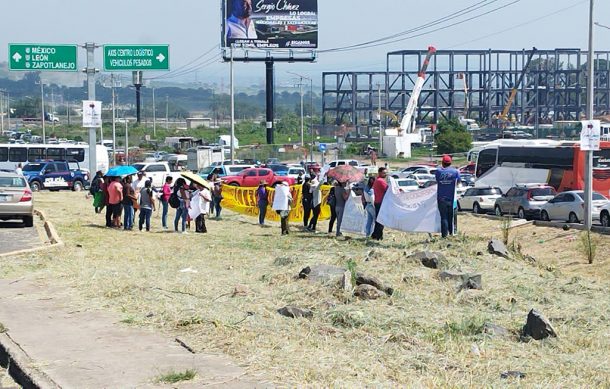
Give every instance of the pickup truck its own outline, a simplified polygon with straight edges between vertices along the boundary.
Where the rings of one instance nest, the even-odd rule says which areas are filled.
[[[74,191],[79,191],[85,188],[89,185],[89,172],[80,169],[78,162],[56,161],[44,161],[40,162],[30,162],[23,166],[23,176],[27,179],[32,191],[38,191],[42,189],[48,189],[52,191],[57,191],[61,189],[70,189]]]
[[[137,163],[132,166],[139,171],[143,171],[148,179],[152,179],[152,186],[158,188],[162,187],[165,182],[166,177],[170,176],[174,178],[174,182],[181,177],[180,171],[172,171],[169,166],[168,162],[144,162],[140,163]]]
[[[265,181],[268,186],[274,186],[278,183],[286,181],[290,185],[295,185],[295,179],[291,177],[276,175],[270,168],[248,168],[233,176],[226,176],[222,178],[223,183],[234,186],[253,187],[258,186],[261,181]]]
[[[232,176],[237,174],[245,169],[255,167],[252,165],[229,165],[220,164],[216,165],[212,165],[205,168],[199,170],[197,174],[203,178],[207,180],[211,174],[216,174],[217,177],[220,178],[227,176]]]
[[[376,173],[376,169],[375,166],[360,164],[360,162],[356,160],[333,160],[328,163],[329,168],[333,169],[332,168],[343,165],[349,165],[355,167],[366,175],[372,173]]]

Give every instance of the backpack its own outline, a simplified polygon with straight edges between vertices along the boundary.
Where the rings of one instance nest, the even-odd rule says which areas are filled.
[[[180,200],[177,194],[178,193],[174,191],[170,196],[168,201],[171,207],[176,209],[180,207]]]

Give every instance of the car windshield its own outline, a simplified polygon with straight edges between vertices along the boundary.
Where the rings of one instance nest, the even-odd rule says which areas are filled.
[[[500,188],[490,188],[482,190],[482,194],[485,195],[501,195],[502,193],[502,192]]]
[[[540,188],[532,189],[531,191],[531,195],[532,197],[537,196],[553,196],[557,193],[554,189],[549,187],[550,188]]]
[[[133,165],[132,165],[135,169],[139,171],[143,169],[145,165],[143,164],[135,164]]]
[[[268,167],[275,172],[288,171],[289,168],[287,166],[283,165],[272,165]]]
[[[43,168],[44,164],[40,163],[27,163],[22,169],[23,171],[28,172],[37,172],[41,170]]]
[[[400,180],[402,181],[398,181],[398,185],[401,186],[418,186],[417,182],[414,180]]]
[[[229,167],[228,169],[230,173],[237,173],[242,172],[245,168],[246,170],[247,166],[236,166],[234,167]]]
[[[0,187],[8,187],[15,188],[25,187],[26,185],[24,178],[20,177],[0,177]]]
[[[608,200],[604,196],[597,192],[593,192],[592,195],[592,200]],[[582,192],[578,192],[576,193],[580,198],[580,199],[584,201],[584,193]]]

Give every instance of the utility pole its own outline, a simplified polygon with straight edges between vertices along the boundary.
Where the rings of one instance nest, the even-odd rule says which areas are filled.
[[[128,122],[127,117],[126,119],[124,116],[125,124],[125,162],[128,166],[129,164],[129,154],[128,150],[129,146],[128,124]]]
[[[99,46],[94,43],[84,43],[82,47],[86,49],[87,55],[87,66],[84,71],[87,76],[88,99],[93,101],[96,99],[95,86],[95,75],[99,70],[94,67],[94,52]],[[97,170],[97,159],[96,140],[97,132],[95,127],[89,127],[89,166],[90,174],[94,175]]]
[[[379,127],[379,156],[383,155],[382,154],[383,146],[383,131],[382,127],[381,106],[381,87],[379,83],[377,83],[378,91],[378,107]]]
[[[168,119],[169,115],[169,108],[168,95],[166,95],[166,111],[165,115],[166,125],[166,129],[169,129],[169,123]]]
[[[6,91],[6,100],[7,104],[6,108],[7,112],[7,123],[9,131],[11,128],[11,117],[10,98],[10,92]]]
[[[230,52],[230,83],[231,105],[231,129],[230,150],[230,154],[231,164],[234,164],[235,152],[234,138],[235,134],[235,103],[234,98],[235,100],[234,91],[234,65],[233,54],[233,50],[231,47]]]
[[[51,90],[51,112],[52,118],[51,116],[53,130],[55,130],[55,122],[54,118],[55,112],[55,104],[54,93],[52,88],[50,88]]]
[[[590,0],[589,19],[588,55],[587,70],[587,118],[592,121],[594,117],[594,52],[593,48],[594,0]],[[592,221],[592,179],[593,157],[593,151],[588,149],[585,153],[585,172],[584,176],[585,180],[584,191],[585,219],[584,221],[587,231],[591,231]]]
[[[113,165],[117,164],[116,163],[116,146],[117,148],[116,141],[116,107],[115,82],[114,75],[115,74],[111,73],[111,79],[112,101],[112,129],[113,151]]]
[[[152,96],[153,114],[153,136],[156,140],[156,114],[155,95],[155,89],[156,88],[152,87]]]
[[[133,71],[132,76],[133,74],[133,84],[135,88],[136,94],[136,120],[138,125],[140,124],[141,120],[141,98],[142,76],[142,71]]]
[[[1,134],[4,135],[4,91],[0,90],[0,115],[1,125],[0,123],[1,129]]]
[[[41,110],[42,130],[42,136],[43,144],[46,144],[46,133],[45,122],[44,101],[44,86],[41,75],[39,80],[41,92]]]

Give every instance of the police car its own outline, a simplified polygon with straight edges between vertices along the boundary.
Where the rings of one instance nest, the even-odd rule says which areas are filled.
[[[38,191],[42,189],[48,189],[52,191],[57,191],[61,189],[70,189],[76,191],[84,190],[89,184],[89,172],[80,169],[78,162],[56,161],[37,161],[28,163],[23,168],[23,174],[27,179],[32,191]]]

